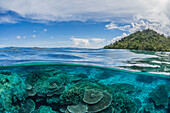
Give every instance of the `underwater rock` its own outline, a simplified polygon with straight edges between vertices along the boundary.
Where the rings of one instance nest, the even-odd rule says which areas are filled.
[[[99,79],[106,79],[110,77],[113,77],[114,76],[113,71],[105,70],[104,72],[96,74],[95,77]]]
[[[144,108],[144,112],[151,113],[155,113],[155,108],[153,103],[151,103],[146,105],[142,108]]]
[[[111,85],[111,86],[115,93],[117,92],[122,93],[134,92],[136,89],[133,85],[126,83],[118,83]]]
[[[70,81],[73,82],[77,82],[88,78],[88,76],[87,75],[83,73],[78,73],[80,74],[74,74],[71,78],[70,76]]]
[[[9,74],[11,75],[6,75],[0,74],[0,104],[1,110],[0,112],[14,112],[20,108],[19,105],[20,107],[20,102],[24,101],[26,97],[25,93],[26,91],[26,86],[25,84],[17,74],[13,73]]]
[[[103,97],[103,93],[99,91],[91,89],[90,90],[86,90],[84,96],[83,101],[88,104],[95,104],[100,101]]]
[[[75,105],[69,105],[67,108],[68,111],[72,113],[83,113],[87,112],[87,105],[83,103],[80,102],[79,104]]]
[[[158,106],[162,105],[165,106],[167,104],[168,100],[168,91],[166,85],[161,85],[157,86],[149,95],[150,97],[154,102],[157,107]]]
[[[128,113],[135,113],[136,111],[136,104],[127,94],[119,93],[115,93],[114,95],[113,93],[112,106],[118,111],[123,111],[121,112],[126,111]]]
[[[153,76],[143,75],[137,75],[136,80],[137,81],[147,83],[151,83],[156,80],[157,80],[157,78]]]
[[[29,99],[25,101],[27,102],[26,103],[22,105],[21,110],[20,108],[19,113],[32,113],[35,109],[35,104],[33,100]]]
[[[110,94],[104,91],[101,93],[103,94],[103,98],[98,102],[94,104],[88,104],[88,112],[98,112],[103,110],[107,108],[111,105],[112,98]]]
[[[77,104],[83,99],[84,93],[84,89],[75,87],[72,87],[68,89],[61,94],[60,99],[60,103],[63,105],[68,105]]]
[[[55,110],[54,112],[50,106],[41,106],[36,110],[31,113],[60,113],[56,111]]]

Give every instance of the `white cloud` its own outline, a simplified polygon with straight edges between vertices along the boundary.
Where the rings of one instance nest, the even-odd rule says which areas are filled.
[[[164,34],[166,36],[170,36],[170,27],[167,26],[169,25],[165,25],[155,22],[150,22],[142,20],[139,20],[139,21],[135,23],[131,23],[130,25],[120,26],[118,26],[112,23],[114,22],[109,23],[111,24],[106,25],[106,28],[110,30],[113,29],[118,29],[124,31],[128,31],[130,34],[135,32],[137,31],[141,31],[145,29],[152,29],[156,31],[161,34]]]
[[[100,43],[105,41],[105,39],[99,38],[91,38],[90,40],[96,43]]]
[[[167,1],[169,0],[80,0],[76,0],[72,1],[66,0],[49,0],[51,1],[43,0],[1,0],[0,3],[0,7],[4,10],[9,10],[14,11],[21,15],[23,17],[29,18],[37,20],[60,21],[65,21],[74,20],[85,21],[89,19],[92,19],[100,21],[109,21],[116,18],[119,18],[119,22],[121,20],[125,21],[129,18],[126,17],[131,17],[135,15],[150,16],[150,14],[156,15],[158,18],[161,12],[162,13],[164,17],[159,17],[161,18],[168,17],[170,16],[169,11],[169,6],[170,2]],[[154,19],[154,16],[150,18]]]
[[[109,43],[113,43],[119,40],[120,40],[125,37],[128,36],[126,33],[124,33],[120,36],[118,36],[114,38],[110,41],[107,42]]]
[[[75,38],[73,35],[70,39],[72,40],[74,45],[72,46],[77,47],[92,48],[100,48],[104,46],[105,45],[105,41],[104,43],[105,39],[101,38],[91,38],[87,39],[83,38]]]
[[[14,18],[10,16],[0,16],[0,23],[17,23],[17,19]]]
[[[16,36],[17,39],[21,39],[21,36]]]
[[[90,45],[89,39],[78,38],[74,38],[73,35],[70,39],[73,41],[74,45],[78,47],[78,46],[81,47],[86,47]]]
[[[71,0],[73,1],[65,0],[49,0],[51,1],[43,0],[0,0],[0,6],[3,10],[3,12],[8,11],[13,11],[25,18],[27,18],[33,22],[37,22],[44,23],[51,21],[70,21],[74,20],[79,21],[85,21],[89,20],[100,21],[111,21],[114,23],[125,24],[138,23],[139,20],[145,20],[151,23],[155,23],[159,24],[164,27],[162,28],[165,29],[169,29],[170,27],[170,12],[169,14],[170,8],[170,1],[168,0]],[[17,21],[15,21],[8,18],[6,19],[3,17],[0,22],[2,23],[5,22],[13,23]],[[122,26],[121,30],[124,30],[129,29],[129,26]],[[116,25],[112,25],[107,29],[113,29],[118,26]],[[156,27],[160,26],[156,25]]]
[[[33,30],[34,34],[36,31],[37,30]]]
[[[24,40],[26,37],[27,36],[23,36]]]
[[[49,37],[53,39],[55,37],[53,36]]]
[[[37,37],[35,36],[37,35],[32,35],[33,38]]]
[[[43,29],[44,32],[47,32],[47,29]]]

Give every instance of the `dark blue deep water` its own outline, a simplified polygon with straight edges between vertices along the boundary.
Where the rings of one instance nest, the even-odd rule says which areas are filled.
[[[68,48],[23,48],[9,47],[0,49],[0,113],[170,113],[170,52],[160,52],[138,51],[115,49],[111,50],[101,49]]]

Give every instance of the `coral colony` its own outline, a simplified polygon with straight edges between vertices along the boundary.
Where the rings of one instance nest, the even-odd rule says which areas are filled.
[[[125,77],[125,80],[123,77],[124,72],[118,72],[111,70],[100,69],[88,67],[56,66],[37,66],[32,67],[19,67],[9,68],[5,71],[4,69],[0,71],[0,112],[3,113],[168,113],[169,111],[170,102],[169,98],[170,84],[165,84],[168,83],[168,79],[161,79],[163,84],[156,84],[153,82],[158,82],[157,78],[150,76],[150,82],[144,79],[143,75],[137,75],[129,74],[130,80]],[[111,83],[107,82],[107,81],[111,80]],[[119,73],[116,76],[115,73]]]

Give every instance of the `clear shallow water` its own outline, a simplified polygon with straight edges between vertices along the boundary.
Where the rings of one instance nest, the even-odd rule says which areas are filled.
[[[5,113],[48,113],[91,113],[131,113],[170,113],[170,78],[159,76],[153,74],[137,72],[131,72],[129,71],[110,68],[93,66],[85,65],[67,64],[39,63],[31,63],[29,64],[24,64],[9,66],[4,66],[0,67],[0,112]]]
[[[40,62],[61,63],[81,64],[90,65],[109,67],[119,68],[128,70],[148,72],[170,75],[170,52],[163,52],[165,53],[157,52],[137,51],[124,50],[120,49],[108,49],[110,50],[102,49],[93,49],[73,48],[20,48],[11,47],[7,48],[1,48],[0,51],[0,65],[8,65],[25,63],[36,62]]]

